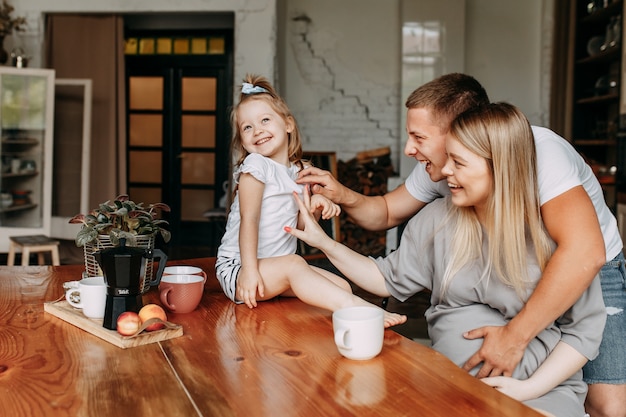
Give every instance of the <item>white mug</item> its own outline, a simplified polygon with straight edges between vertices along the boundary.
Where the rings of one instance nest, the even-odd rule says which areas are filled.
[[[12,160],[11,161],[11,172],[14,173],[20,173],[22,163],[20,159],[14,159]]]
[[[376,307],[360,306],[341,309],[334,312],[332,316],[335,342],[339,351],[344,357],[355,360],[365,360],[370,359],[378,355],[382,349],[384,337],[384,314],[383,310]]]
[[[166,266],[163,271],[163,277],[169,275],[198,275],[203,277],[205,283],[207,279],[207,275],[200,267],[181,265],[177,266]]]
[[[103,277],[94,277],[84,278],[78,282],[76,287],[67,289],[65,296],[69,304],[76,308],[82,309],[83,314],[88,318],[99,319],[104,318],[107,288]]]

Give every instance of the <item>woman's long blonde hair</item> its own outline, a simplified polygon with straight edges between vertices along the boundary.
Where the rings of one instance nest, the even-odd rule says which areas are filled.
[[[520,110],[508,103],[492,103],[463,113],[453,121],[449,134],[471,151],[487,161],[493,178],[493,189],[489,198],[485,228],[488,239],[488,252],[484,277],[494,270],[504,284],[514,287],[520,297],[524,296],[529,288],[527,257],[527,236],[533,243],[538,264],[543,272],[552,252],[552,244],[543,226],[540,210],[534,137],[529,122]],[[470,261],[482,259],[482,229],[473,207],[453,207],[450,217],[454,232],[451,261],[444,275],[443,290],[447,288],[451,279]]]
[[[303,165],[302,158],[303,153],[302,148],[301,136],[296,121],[284,100],[278,95],[268,80],[264,77],[252,74],[247,74],[243,83],[248,83],[255,87],[260,87],[266,91],[260,92],[248,93],[241,92],[239,102],[232,110],[230,117],[233,134],[231,145],[231,154],[235,165],[240,165],[249,153],[243,148],[237,117],[237,110],[242,103],[252,100],[265,100],[272,108],[278,114],[286,121],[291,121],[294,127],[293,131],[288,134],[288,153],[289,161],[296,164],[302,169]]]

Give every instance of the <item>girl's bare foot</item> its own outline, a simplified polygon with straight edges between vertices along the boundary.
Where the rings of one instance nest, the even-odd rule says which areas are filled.
[[[407,319],[406,315],[401,315],[401,314],[384,311],[384,327],[387,328],[404,323],[408,320]]]

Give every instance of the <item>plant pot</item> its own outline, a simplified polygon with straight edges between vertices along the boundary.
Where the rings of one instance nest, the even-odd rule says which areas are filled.
[[[93,254],[96,252],[106,249],[116,247],[112,243],[109,235],[99,235],[97,241],[89,243],[84,245],[84,251],[86,274],[87,277],[102,276],[103,274],[98,263]],[[153,259],[146,259],[145,268],[141,293],[144,293],[148,291],[150,287],[149,283],[153,278]],[[146,249],[154,249],[155,241],[155,235],[141,235],[136,237],[136,243],[135,247]]]

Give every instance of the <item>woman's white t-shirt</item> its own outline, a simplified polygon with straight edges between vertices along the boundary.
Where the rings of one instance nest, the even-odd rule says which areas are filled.
[[[538,180],[540,201],[542,205],[554,198],[579,185],[583,185],[595,208],[599,220],[605,243],[607,262],[611,260],[622,251],[623,245],[617,226],[617,221],[606,204],[601,186],[589,166],[569,142],[547,128],[532,126],[535,141],[537,157]],[[433,182],[422,164],[418,164],[409,175],[405,183],[408,192],[417,200],[428,203],[439,197],[450,195],[450,191],[445,180]]]

